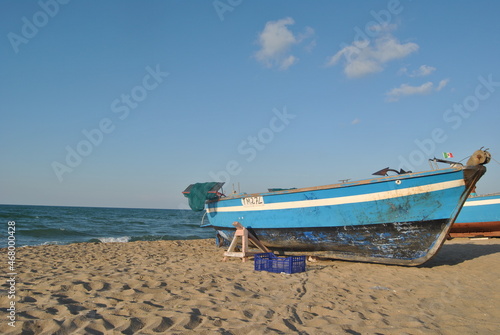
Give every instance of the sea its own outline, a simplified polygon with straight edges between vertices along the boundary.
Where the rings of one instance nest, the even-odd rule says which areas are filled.
[[[200,228],[203,212],[194,212],[190,210],[111,208],[40,206],[14,205],[0,205],[0,248],[8,247],[9,240],[15,240],[15,247],[45,245],[62,245],[74,243],[98,243],[144,241],[167,240],[183,240],[213,238],[216,232],[211,228]]]

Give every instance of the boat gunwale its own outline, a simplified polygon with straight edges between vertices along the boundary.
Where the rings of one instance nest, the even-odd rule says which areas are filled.
[[[233,194],[225,197],[221,197],[206,201],[207,204],[214,203],[222,201],[252,197],[277,195],[297,193],[322,190],[364,185],[395,180],[415,178],[447,173],[451,173],[464,170],[467,168],[475,168],[478,166],[456,166],[434,170],[430,170],[418,172],[412,172],[404,174],[385,176],[360,180],[349,182],[332,184],[320,186],[307,187],[303,188],[288,189],[271,192],[249,193],[250,194],[245,193]]]
[[[500,196],[500,192],[496,192],[496,193],[483,194],[479,195],[469,195],[471,196],[467,199],[470,200],[475,200],[479,198],[490,197],[495,197]]]

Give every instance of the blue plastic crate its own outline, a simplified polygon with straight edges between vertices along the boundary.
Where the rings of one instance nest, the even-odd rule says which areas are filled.
[[[298,256],[278,257],[272,253],[262,253],[254,255],[254,269],[257,271],[265,271],[277,273],[285,273],[289,274],[303,272],[305,271],[306,263],[306,256]]]

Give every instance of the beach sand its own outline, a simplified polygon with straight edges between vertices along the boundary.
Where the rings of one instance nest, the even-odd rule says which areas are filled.
[[[436,257],[421,267],[405,267],[322,259],[307,263],[307,271],[291,275],[254,271],[253,259],[246,262],[234,258],[222,263],[223,249],[217,248],[212,240],[164,241],[96,244],[87,243],[58,246],[23,247],[16,250],[15,327],[9,326],[5,308],[9,306],[7,274],[2,281],[0,334],[269,334],[500,334],[500,239],[461,239],[447,241]]]

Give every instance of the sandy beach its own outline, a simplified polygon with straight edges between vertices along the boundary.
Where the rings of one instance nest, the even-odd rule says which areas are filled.
[[[290,275],[254,271],[253,259],[246,262],[234,258],[222,263],[223,249],[217,248],[212,240],[167,241],[116,243],[87,243],[58,246],[23,247],[16,249],[15,324],[10,323],[6,309],[13,300],[8,298],[9,276],[4,275],[0,300],[2,315],[0,333],[5,334],[298,334],[489,334],[500,333],[500,239],[461,239],[447,241],[436,257],[421,267],[404,267],[321,259],[307,264],[307,271]]]

